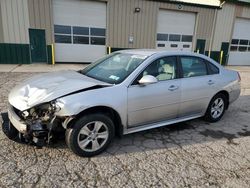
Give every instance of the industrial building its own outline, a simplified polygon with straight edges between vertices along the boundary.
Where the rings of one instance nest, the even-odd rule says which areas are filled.
[[[183,50],[206,54],[216,60],[220,63],[230,65],[250,65],[250,1],[244,0],[233,1],[229,0],[224,1],[216,0],[93,0],[89,1],[85,0],[0,0],[0,64],[13,63],[17,64],[34,63],[52,63],[54,58],[56,63],[85,63],[92,62],[110,52],[122,49],[135,48],[153,48],[169,50]]]

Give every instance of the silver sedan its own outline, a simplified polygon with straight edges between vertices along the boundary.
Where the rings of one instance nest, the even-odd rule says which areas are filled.
[[[8,121],[3,122],[3,132],[11,139],[21,138],[25,142],[32,143],[38,146],[49,144],[52,138],[59,134],[65,134],[66,143],[73,152],[81,156],[91,156],[96,155],[106,149],[115,135],[123,135],[201,117],[210,122],[215,122],[221,119],[225,111],[240,95],[240,76],[237,72],[225,69],[213,60],[203,55],[186,52],[171,52],[151,50],[127,50],[113,53],[79,71],[64,71],[53,73],[45,73],[28,79],[13,89],[9,95]]]

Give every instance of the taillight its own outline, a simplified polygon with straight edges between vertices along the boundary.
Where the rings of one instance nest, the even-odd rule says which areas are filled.
[[[238,81],[240,82],[241,81],[241,77],[239,72],[237,72],[238,76]]]

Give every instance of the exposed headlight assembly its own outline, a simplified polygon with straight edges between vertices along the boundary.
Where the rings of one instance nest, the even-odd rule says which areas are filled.
[[[54,108],[55,112],[59,112],[64,106],[64,103],[63,102],[59,100],[56,100],[52,102],[52,104]]]

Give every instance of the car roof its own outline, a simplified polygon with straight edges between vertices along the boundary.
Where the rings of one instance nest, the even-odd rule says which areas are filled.
[[[184,56],[192,56],[199,57],[205,59],[210,62],[211,62],[218,67],[222,68],[219,63],[209,57],[205,55],[193,52],[185,51],[171,51],[155,49],[130,49],[128,50],[123,50],[117,51],[115,52],[121,53],[125,53],[137,55],[148,56],[146,57],[153,56],[162,56],[160,55],[166,56],[164,55],[169,56],[181,55]]]
[[[154,49],[132,49],[128,50],[121,50],[116,52],[125,53],[139,55],[147,56],[158,55],[156,54],[161,55],[161,54],[164,55],[186,55],[191,56],[189,55],[195,56],[204,57],[204,55],[195,53],[194,52],[182,51],[170,51]]]

